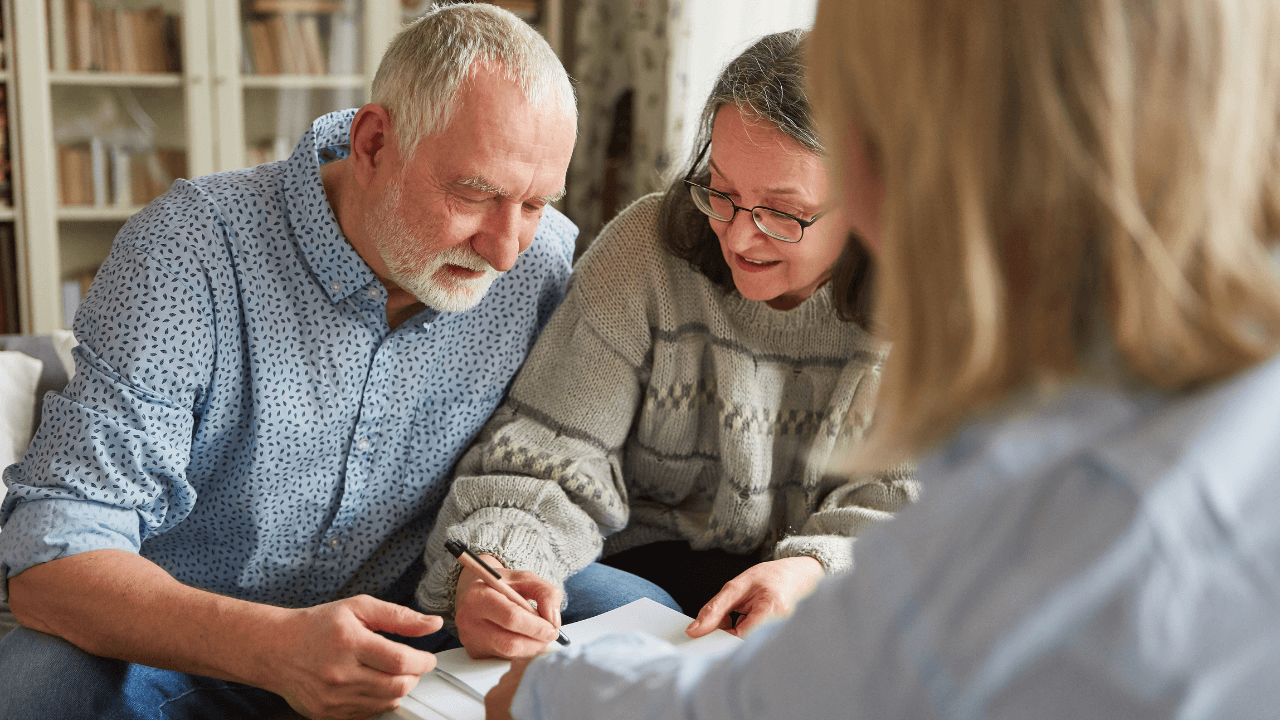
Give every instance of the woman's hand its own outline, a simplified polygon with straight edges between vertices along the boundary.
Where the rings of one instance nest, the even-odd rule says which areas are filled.
[[[561,620],[559,608],[563,592],[532,572],[507,570],[493,556],[481,555],[481,560],[497,570],[517,593],[537,602],[538,614],[530,613],[528,607],[518,606],[501,593],[490,587],[465,566],[459,575],[455,605],[455,620],[459,638],[471,658],[501,657],[507,659],[532,656],[545,651],[547,644],[555,640]]]
[[[510,710],[514,696],[525,671],[533,658],[521,658],[512,661],[511,668],[501,678],[498,684],[489,691],[485,698],[486,720],[513,720]]]
[[[770,617],[790,614],[797,602],[811,591],[823,574],[823,565],[813,557],[800,556],[759,563],[745,571],[725,585],[700,611],[697,618],[685,631],[691,637],[701,637],[719,628],[741,637],[759,623]],[[731,622],[729,612],[741,613],[736,623]]]

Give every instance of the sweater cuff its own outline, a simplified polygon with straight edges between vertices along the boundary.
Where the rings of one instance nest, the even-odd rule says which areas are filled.
[[[783,539],[775,548],[772,559],[807,556],[816,559],[823,565],[824,571],[828,576],[848,571],[853,567],[853,539],[841,536],[820,535],[816,536],[793,536]]]
[[[462,523],[449,527],[444,533],[433,533],[426,551],[428,570],[417,589],[416,600],[425,613],[442,615],[450,631],[455,632],[452,621],[456,599],[457,584],[462,565],[442,547],[448,539],[461,542],[477,555],[490,555],[498,559],[506,568],[532,572],[562,590],[564,582],[574,569],[567,568],[559,561],[540,524],[527,513],[517,509],[493,507],[479,510]],[[568,600],[567,595],[562,602],[562,611]]]

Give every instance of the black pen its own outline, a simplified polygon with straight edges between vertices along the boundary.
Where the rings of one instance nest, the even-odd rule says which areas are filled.
[[[540,617],[530,601],[518,594],[502,577],[496,570],[484,562],[462,543],[455,540],[450,540],[445,543],[445,547],[458,561],[478,575],[486,584],[517,604],[527,607],[532,612]],[[565,647],[571,643],[562,630],[558,630],[557,642]]]

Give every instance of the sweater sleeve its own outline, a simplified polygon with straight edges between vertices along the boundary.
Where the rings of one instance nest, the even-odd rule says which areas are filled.
[[[833,459],[846,455],[861,443],[873,420],[884,354],[863,368],[854,360],[847,366],[845,383],[833,396],[832,424],[826,429],[827,443],[809,458],[805,486],[812,488],[804,497],[786,501],[788,512],[785,532],[773,551],[773,559],[808,556],[819,560],[828,574],[846,571],[853,566],[853,540],[866,528],[889,520],[906,505],[919,499],[920,487],[914,478],[914,468],[909,463],[879,472],[843,473],[831,467]]]
[[[627,526],[629,510],[619,457],[641,399],[645,353],[620,349],[615,336],[622,329],[637,336],[629,339],[628,348],[647,348],[649,328],[643,301],[626,288],[643,287],[643,280],[619,281],[612,308],[585,307],[583,287],[609,282],[609,273],[632,273],[636,268],[599,257],[609,246],[626,245],[630,239],[617,226],[605,229],[596,245],[578,265],[567,297],[547,325],[513,385],[508,400],[491,419],[457,467],[455,481],[442,506],[423,555],[427,570],[416,594],[424,611],[451,616],[460,566],[443,547],[448,540],[459,540],[476,552],[493,555],[507,567],[531,571],[557,586],[601,555],[604,537]],[[608,311],[612,338],[602,337],[591,316]]]
[[[775,559],[808,555],[820,561],[828,574],[843,572],[853,566],[852,539],[867,527],[887,521],[904,506],[917,500],[920,494],[919,485],[914,479],[911,466],[903,465],[889,471],[878,473],[859,473],[843,479],[823,497],[817,508],[807,518],[798,532],[783,538],[776,546],[773,555]]]

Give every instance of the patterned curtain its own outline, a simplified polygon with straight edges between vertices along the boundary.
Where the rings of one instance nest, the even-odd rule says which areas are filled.
[[[566,213],[580,228],[579,251],[586,248],[604,224],[631,201],[664,186],[667,171],[680,160],[672,157],[670,147],[678,148],[684,125],[685,99],[689,82],[685,63],[690,37],[686,0],[581,0],[577,17],[574,62],[570,72],[577,82],[579,109],[579,136],[569,173]]]

